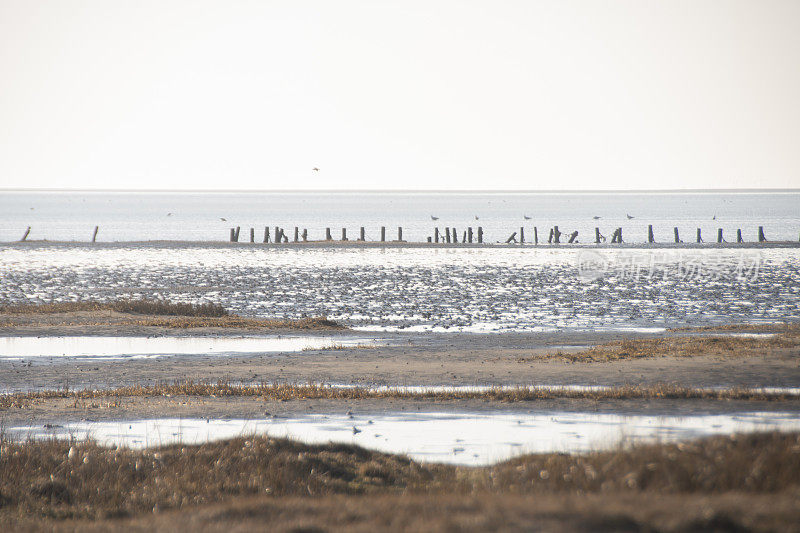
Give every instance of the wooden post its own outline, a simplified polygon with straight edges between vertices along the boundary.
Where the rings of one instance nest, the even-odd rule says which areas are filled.
[[[427,243],[431,243],[432,241],[432,237],[428,236],[427,239]]]
[[[571,243],[577,242],[576,240],[578,235],[578,231],[574,231],[570,236],[568,243],[573,244]]]
[[[264,230],[264,237],[263,242],[265,243],[269,243],[270,241],[270,230],[268,226],[266,226]]]
[[[467,232],[465,229],[462,233],[462,238],[461,242],[464,243],[466,243],[467,239]]]
[[[449,227],[445,227],[445,235],[446,243],[451,243],[451,236],[450,229]]]
[[[253,227],[251,227],[250,230],[250,242],[253,243],[255,242],[255,231]]]
[[[398,226],[398,241],[403,242],[402,227]]]
[[[365,241],[365,229],[364,227],[360,227],[360,235],[358,240],[361,241]]]
[[[653,232],[653,227],[654,226],[650,225],[648,227],[648,243],[653,243],[655,242]]]
[[[722,228],[718,228],[718,241],[716,242],[720,243],[724,242],[723,235],[723,230]]]
[[[697,228],[696,241],[698,243],[702,243],[703,241],[701,235],[701,228]]]
[[[478,243],[483,243],[483,231],[482,227],[478,227]]]
[[[515,232],[511,234],[511,236],[504,242],[507,244],[511,243],[512,241],[515,243],[517,242],[516,238],[517,232]]]
[[[26,241],[27,238],[31,230],[31,229],[30,225],[26,230],[23,236],[20,241],[22,242]]]
[[[554,230],[555,229],[551,228],[549,233],[548,242],[550,244],[552,244],[554,236]]]
[[[435,227],[434,230],[434,242],[437,243],[439,242],[439,231],[438,227]]]
[[[290,242],[289,241],[288,237],[285,233],[283,229],[281,229],[281,233],[283,238],[283,242],[286,243]]]
[[[326,240],[330,241],[331,239],[332,241],[331,231],[330,233],[330,228],[326,228]]]
[[[553,231],[554,244],[559,244],[560,242],[560,237],[561,233],[559,230],[558,226],[554,226]]]
[[[298,242],[299,240],[299,227],[294,227],[294,242]]]
[[[230,228],[230,242],[235,242],[235,228]],[[24,238],[21,240],[25,240],[25,237],[27,237],[27,231],[26,234]]]
[[[302,234],[302,238],[303,242],[307,242],[308,236],[308,232],[307,228],[304,228]]]
[[[737,229],[737,242],[740,243],[744,242],[742,237],[742,233],[741,229]]]
[[[452,235],[452,239],[453,243],[458,243],[457,232],[456,228],[454,227],[452,228],[451,229]]]
[[[764,242],[767,240],[764,233],[763,226],[759,226],[758,231],[758,241],[760,242]]]
[[[599,244],[601,241],[601,236],[599,228],[600,227],[596,227],[595,230],[595,240],[596,244]]]
[[[380,237],[381,242],[385,242],[385,237],[386,229],[383,225],[381,228],[381,239]]]
[[[342,228],[342,235],[341,240],[343,241],[347,241],[346,228]]]
[[[538,228],[534,226],[534,244],[537,245],[538,245]]]
[[[235,239],[237,243],[239,240],[240,232],[240,228],[238,225],[236,228],[235,235]]]
[[[674,239],[675,243],[680,243],[679,231],[678,227],[674,227]]]
[[[468,227],[467,235],[468,241],[470,244],[473,243],[473,231],[472,227]]]
[[[277,226],[275,226],[274,231],[274,243],[279,244],[282,242],[282,229]]]
[[[520,244],[524,244],[525,241],[524,236],[524,227],[520,227],[520,233],[519,231],[520,237],[519,242]]]

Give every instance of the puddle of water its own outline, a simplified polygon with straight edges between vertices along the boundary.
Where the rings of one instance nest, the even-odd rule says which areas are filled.
[[[92,438],[101,444],[143,448],[179,443],[196,444],[221,439],[258,434],[290,438],[308,443],[349,443],[384,452],[405,454],[418,461],[479,466],[491,464],[527,453],[545,453],[550,452],[583,453],[613,448],[621,444],[653,442],[671,442],[715,435],[761,431],[800,431],[800,418],[794,413],[741,413],[722,415],[684,416],[656,416],[553,412],[535,413],[390,413],[357,415],[311,415],[288,419],[242,420],[167,419],[128,421],[71,423],[60,427],[9,427],[6,432],[11,438]]]
[[[46,357],[58,357],[122,359],[148,358],[175,355],[212,355],[253,354],[275,352],[296,352],[308,349],[312,350],[330,348],[337,346],[350,346],[374,344],[374,339],[310,336],[242,337],[237,338],[213,337],[119,337],[76,336],[72,337],[8,337],[0,338],[0,359],[16,359]]]

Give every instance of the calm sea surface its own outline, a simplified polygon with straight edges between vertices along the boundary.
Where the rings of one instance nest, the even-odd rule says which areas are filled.
[[[17,241],[31,226],[30,240],[90,240],[94,226],[99,225],[98,241],[184,240],[201,241],[228,241],[230,226],[242,226],[244,236],[255,226],[257,237],[262,237],[264,226],[280,226],[292,231],[294,227],[307,228],[311,239],[323,239],[325,227],[330,227],[336,239],[346,227],[350,238],[357,238],[359,226],[365,226],[368,240],[378,240],[380,226],[387,226],[388,237],[395,238],[397,226],[402,226],[405,240],[424,242],[433,232],[434,226],[463,228],[483,226],[487,242],[502,241],[524,224],[528,240],[535,225],[542,237],[553,224],[566,232],[579,231],[579,242],[592,242],[596,225],[607,236],[617,227],[622,227],[626,242],[646,241],[648,224],[653,224],[657,240],[673,241],[673,226],[679,226],[683,240],[693,240],[697,228],[701,227],[706,241],[714,240],[718,228],[723,228],[727,240],[734,240],[736,229],[742,229],[745,240],[756,240],[758,225],[764,226],[768,239],[797,241],[800,234],[800,192],[749,193],[117,193],[11,192],[5,191],[0,194],[0,241]]]

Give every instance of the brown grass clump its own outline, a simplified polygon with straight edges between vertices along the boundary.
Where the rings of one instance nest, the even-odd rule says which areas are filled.
[[[191,381],[187,380],[153,385],[138,385],[111,389],[57,390],[44,390],[0,395],[0,410],[29,407],[36,400],[65,399],[78,401],[112,399],[131,397],[255,397],[270,401],[308,400],[313,399],[340,400],[397,399],[435,401],[478,400],[509,402],[523,402],[557,399],[619,400],[626,399],[680,399],[782,401],[797,399],[794,395],[782,393],[767,393],[757,389],[738,388],[722,389],[700,389],[668,384],[640,385],[626,385],[593,390],[579,390],[567,388],[545,388],[529,387],[503,388],[499,387],[481,391],[457,390],[445,390],[411,391],[400,389],[374,389],[362,387],[335,387],[323,384],[312,384],[264,383],[252,385],[227,382]]]
[[[677,357],[713,356],[732,357],[748,356],[769,350],[782,349],[800,349],[800,329],[793,327],[771,337],[758,338],[727,336],[693,336],[667,337],[651,339],[623,339],[592,347],[580,352],[568,353],[562,351],[529,357],[523,357],[516,359],[522,363],[538,360],[556,359],[571,363],[588,362],[604,362],[666,356]]]
[[[19,516],[59,519],[121,517],[256,496],[270,499],[285,496],[306,496],[417,493],[433,498],[453,494],[469,495],[492,494],[637,494],[642,492],[668,494],[711,494],[735,491],[756,494],[771,494],[800,489],[800,434],[767,434],[711,438],[684,444],[658,444],[583,455],[543,454],[524,456],[495,466],[476,468],[416,463],[404,457],[373,452],[354,446],[335,444],[316,446],[265,437],[245,437],[193,446],[176,445],[143,451],[104,448],[91,443],[52,441],[19,443],[3,442],[0,460],[0,517]]]
[[[330,330],[347,329],[340,324],[325,317],[311,317],[299,319],[268,319],[248,318],[230,314],[225,308],[217,304],[185,304],[146,300],[118,300],[111,302],[72,302],[45,304],[0,305],[0,327],[26,327],[53,328],[67,326],[124,326],[157,327],[173,329],[208,328]]]
[[[141,300],[119,300],[108,302],[101,302],[87,301],[40,304],[13,304],[0,306],[0,314],[49,314],[94,311],[113,311],[130,314],[179,316],[196,317],[223,317],[228,315],[228,311],[220,305],[211,303],[198,304],[176,303],[153,300],[139,299]]]

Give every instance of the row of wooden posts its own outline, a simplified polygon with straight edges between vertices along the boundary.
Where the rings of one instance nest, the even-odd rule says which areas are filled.
[[[435,226],[433,236],[427,237],[427,243],[459,243],[459,233],[455,227],[445,227],[443,232]],[[275,226],[273,233],[268,225],[264,228],[263,243],[288,243],[290,239],[283,228]],[[475,232],[471,226],[461,232],[461,243],[483,243],[483,228],[478,226]],[[507,244],[516,243],[525,244],[525,227],[520,227],[518,232],[513,232],[505,242]],[[558,226],[550,228],[547,242],[551,244],[560,244],[563,233]],[[294,227],[293,242],[308,242],[308,230],[304,228]],[[618,227],[611,233],[611,243],[623,243],[622,228]],[[231,227],[230,232],[230,242],[239,242],[241,227]],[[595,227],[595,244],[605,243],[608,239],[601,233],[599,227]],[[567,244],[577,243],[578,231],[573,231],[567,235]],[[763,242],[767,240],[764,233],[763,226],[758,226],[758,242]],[[652,226],[648,225],[648,243],[656,243]],[[674,227],[674,243],[683,243],[680,236],[678,227]],[[380,226],[380,242],[386,242],[386,226]],[[403,227],[397,227],[397,239],[393,242],[403,242]],[[539,244],[538,227],[533,227],[533,244]],[[719,228],[717,234],[717,243],[727,242],[723,236],[723,229]],[[366,241],[365,227],[360,227],[358,241]],[[325,241],[334,241],[330,228],[325,228]],[[341,241],[348,241],[347,228],[341,228]],[[701,229],[697,227],[696,242],[703,243]],[[250,227],[250,242],[255,243],[255,228]],[[741,229],[737,229],[737,243],[744,242]],[[96,237],[98,228],[96,226],[93,241]]]
[[[267,226],[264,228],[263,243],[289,243],[289,237],[286,233],[285,229],[277,226],[273,228]],[[293,242],[308,242],[308,230],[305,228],[294,227]],[[238,242],[240,237],[240,227],[230,228],[230,242]],[[397,240],[393,242],[403,242],[403,227],[397,227]],[[366,236],[365,227],[361,227],[357,241],[366,241]],[[386,242],[386,226],[381,226],[380,231],[381,236],[379,241]],[[341,228],[341,241],[348,241],[347,232],[347,228]],[[333,240],[331,228],[326,228],[325,233],[326,233],[325,240],[329,241]],[[250,243],[255,242],[255,228],[250,227]]]
[[[31,230],[31,226],[28,226],[23,236],[20,240],[22,242],[26,241],[28,236],[29,236]],[[99,230],[99,226],[95,226],[94,229],[92,239],[92,243],[96,242],[97,235]]]

